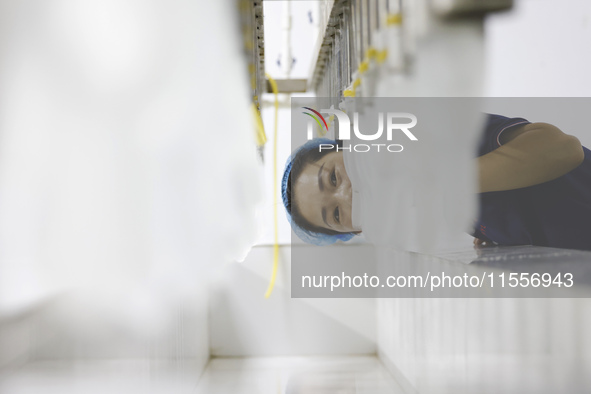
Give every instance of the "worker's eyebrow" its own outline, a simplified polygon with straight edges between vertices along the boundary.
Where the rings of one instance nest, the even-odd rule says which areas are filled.
[[[323,163],[318,172],[318,183],[320,191],[323,191],[324,187],[323,182],[321,175],[323,168],[325,164],[326,163]]]
[[[327,226],[328,227],[333,227],[329,225],[327,221],[326,209],[324,208],[322,208],[322,218],[324,222]]]

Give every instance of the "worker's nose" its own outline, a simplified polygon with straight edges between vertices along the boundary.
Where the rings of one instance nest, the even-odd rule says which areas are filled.
[[[352,191],[350,182],[343,181],[337,190],[335,196],[338,202],[339,206],[341,206],[349,211],[351,210],[352,202]]]

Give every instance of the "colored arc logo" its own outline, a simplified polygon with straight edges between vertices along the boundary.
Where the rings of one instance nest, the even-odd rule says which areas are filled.
[[[322,124],[323,122],[324,126],[325,132],[329,130],[328,129],[327,123],[322,115],[317,111],[311,108],[307,107],[303,107],[303,108],[313,112],[315,114],[313,114],[306,112],[302,112],[305,114],[313,118],[317,123],[321,131],[323,128]],[[321,124],[320,121],[322,121],[322,122]]]

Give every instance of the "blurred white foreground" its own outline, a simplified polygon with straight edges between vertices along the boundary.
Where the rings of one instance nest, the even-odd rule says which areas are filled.
[[[235,2],[153,1],[117,1],[85,2],[63,0],[38,3],[30,1],[0,3],[0,112],[0,320],[5,330],[34,314],[36,321],[17,330],[0,344],[0,366],[22,356],[27,343],[39,343],[36,353],[24,357],[167,357],[193,356],[202,367],[209,357],[207,338],[207,281],[211,271],[224,262],[243,257],[256,238],[255,207],[262,194],[254,140],[247,76]],[[186,340],[170,339],[170,332],[189,330]],[[58,334],[71,343],[52,342],[52,335]]]

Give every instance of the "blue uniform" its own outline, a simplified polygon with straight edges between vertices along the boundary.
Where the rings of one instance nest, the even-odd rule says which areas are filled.
[[[475,224],[473,236],[483,240],[501,245],[532,245],[576,249],[591,250],[591,151],[583,147],[585,156],[582,164],[568,173],[554,180],[529,187],[514,190],[483,193],[479,194],[480,206],[479,217]],[[497,115],[487,115],[486,126],[479,147],[478,156],[484,155],[501,146],[500,137],[503,132],[530,123],[522,118],[509,118]]]

